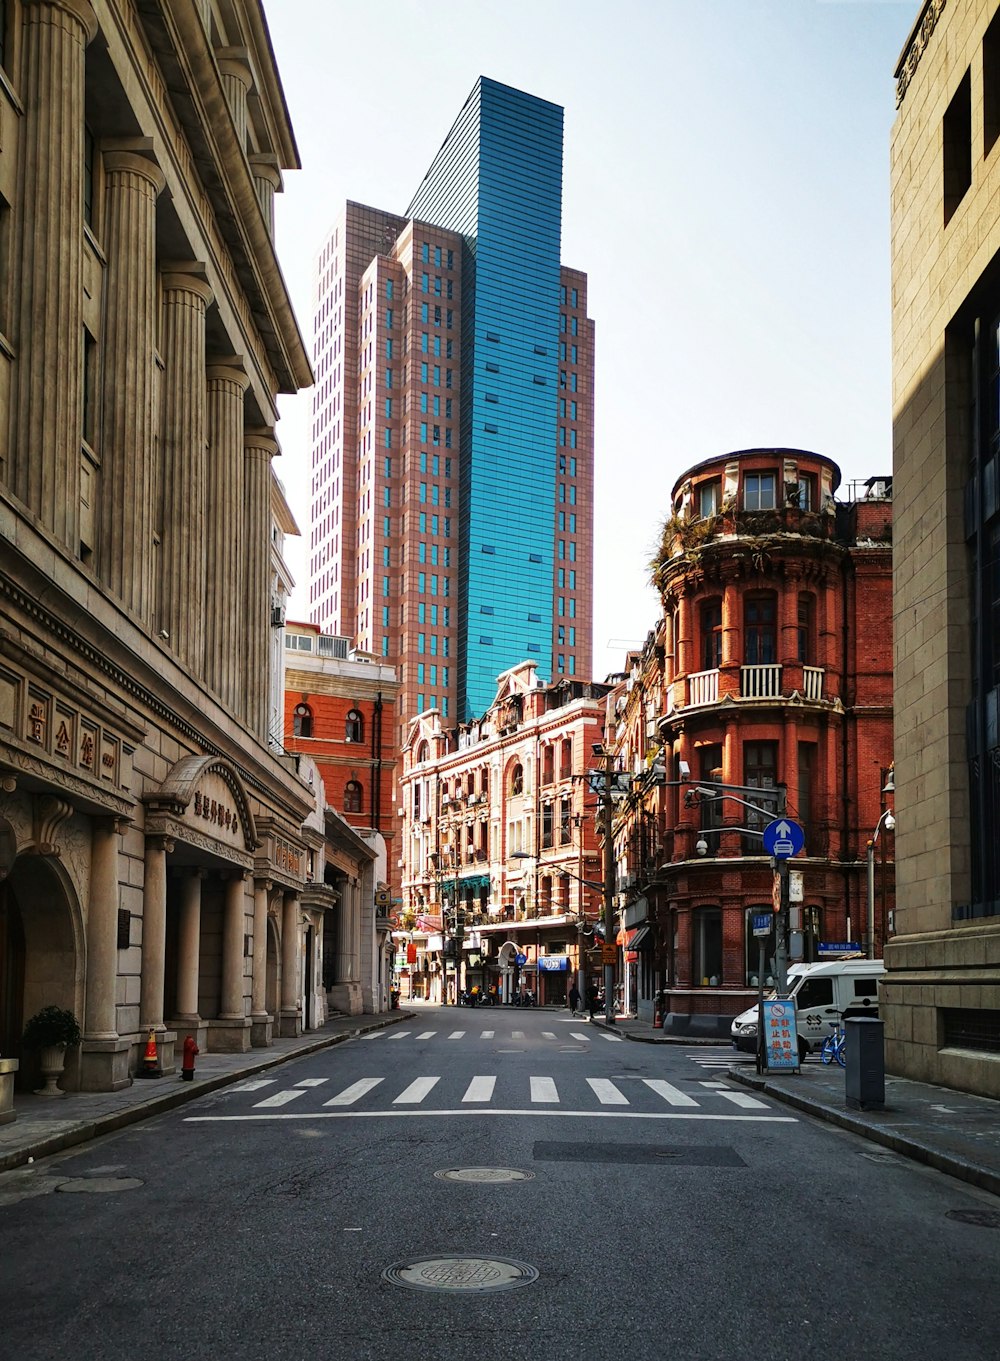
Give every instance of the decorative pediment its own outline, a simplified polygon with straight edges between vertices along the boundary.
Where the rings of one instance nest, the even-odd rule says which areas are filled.
[[[223,756],[187,756],[174,764],[158,790],[145,793],[142,800],[151,813],[167,814],[196,830],[241,850],[253,851],[259,843],[255,822],[242,781],[234,765]]]

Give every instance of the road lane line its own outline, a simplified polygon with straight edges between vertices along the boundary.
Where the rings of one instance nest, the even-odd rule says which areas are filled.
[[[324,1107],[341,1107],[353,1104],[363,1096],[380,1084],[384,1080],[380,1078],[365,1078],[352,1084],[324,1103]]]
[[[278,1080],[274,1078],[261,1078],[263,1079],[248,1080],[240,1083],[229,1089],[230,1093],[252,1092],[274,1084]]]
[[[388,1038],[391,1040],[396,1040],[410,1035],[412,1032],[408,1030],[401,1031],[396,1031]]]
[[[463,1038],[466,1032],[463,1030],[458,1030],[450,1033],[448,1037],[451,1040]]]
[[[587,1083],[595,1093],[599,1101],[605,1105],[629,1105],[629,1100],[611,1080],[598,1078],[587,1078]]]
[[[481,1032],[481,1039],[493,1039],[495,1034],[494,1030],[485,1030]]]
[[[579,1032],[570,1032],[571,1037],[580,1041],[590,1042],[591,1036],[585,1033]]]
[[[531,1101],[538,1103],[559,1103],[559,1098],[555,1083],[552,1078],[531,1076],[530,1081]]]
[[[419,1040],[426,1040],[434,1037],[439,1032],[433,1031],[426,1031],[419,1034],[415,1037]]]
[[[511,1038],[515,1040],[524,1040],[526,1034],[521,1030],[514,1030],[511,1034]]]
[[[284,1090],[254,1104],[254,1109],[282,1106],[306,1094],[302,1087]]]
[[[419,1104],[440,1080],[438,1076],[417,1078],[394,1100],[393,1105],[408,1104]]]
[[[542,1032],[542,1037],[548,1039],[554,1040],[557,1038],[554,1032]]]
[[[471,1081],[463,1098],[463,1102],[486,1102],[491,1101],[496,1081],[495,1076],[475,1076]]]
[[[308,1088],[317,1087],[326,1083],[329,1079],[325,1077],[311,1078],[304,1079],[295,1084],[296,1087]]]
[[[183,1117],[183,1123],[226,1123],[334,1119],[358,1119],[412,1117],[432,1118],[452,1116],[472,1116],[476,1118],[526,1116],[533,1119],[556,1118],[604,1119],[654,1121],[694,1121],[737,1124],[759,1123],[799,1123],[798,1117],[769,1114],[763,1115],[676,1111],[651,1112],[595,1109],[578,1110],[523,1108],[470,1107],[453,1109],[344,1111],[282,1112],[255,1114],[196,1116]]]
[[[602,1033],[602,1038],[603,1038],[612,1042],[622,1042],[622,1037],[617,1035],[613,1035]]]
[[[644,1083],[652,1090],[673,1106],[684,1107],[695,1107],[699,1104],[695,1100],[664,1080],[654,1079],[643,1079]]]

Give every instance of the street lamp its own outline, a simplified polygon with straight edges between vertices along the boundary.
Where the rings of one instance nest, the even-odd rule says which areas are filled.
[[[875,959],[874,862],[875,847],[883,827],[890,833],[894,831],[895,819],[892,810],[888,808],[881,815],[872,834],[867,843],[866,854],[866,931],[865,954],[868,959]],[[892,772],[882,793],[894,793]],[[885,876],[885,869],[883,864],[883,885]]]

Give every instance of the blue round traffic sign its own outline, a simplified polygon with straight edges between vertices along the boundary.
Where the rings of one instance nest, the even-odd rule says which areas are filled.
[[[804,847],[804,831],[800,824],[788,818],[782,817],[771,821],[764,830],[762,835],[763,847],[766,853],[776,859],[786,859],[796,856]]]

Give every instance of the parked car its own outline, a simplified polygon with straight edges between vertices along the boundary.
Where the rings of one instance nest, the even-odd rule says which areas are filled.
[[[878,980],[885,972],[883,960],[850,959],[791,966],[788,972],[789,994],[795,1001],[800,1061],[810,1052],[818,1052],[838,1019],[861,1015],[878,1017]],[[743,1052],[754,1053],[757,1047],[758,1009],[756,1004],[733,1019],[731,1036],[733,1047]]]

